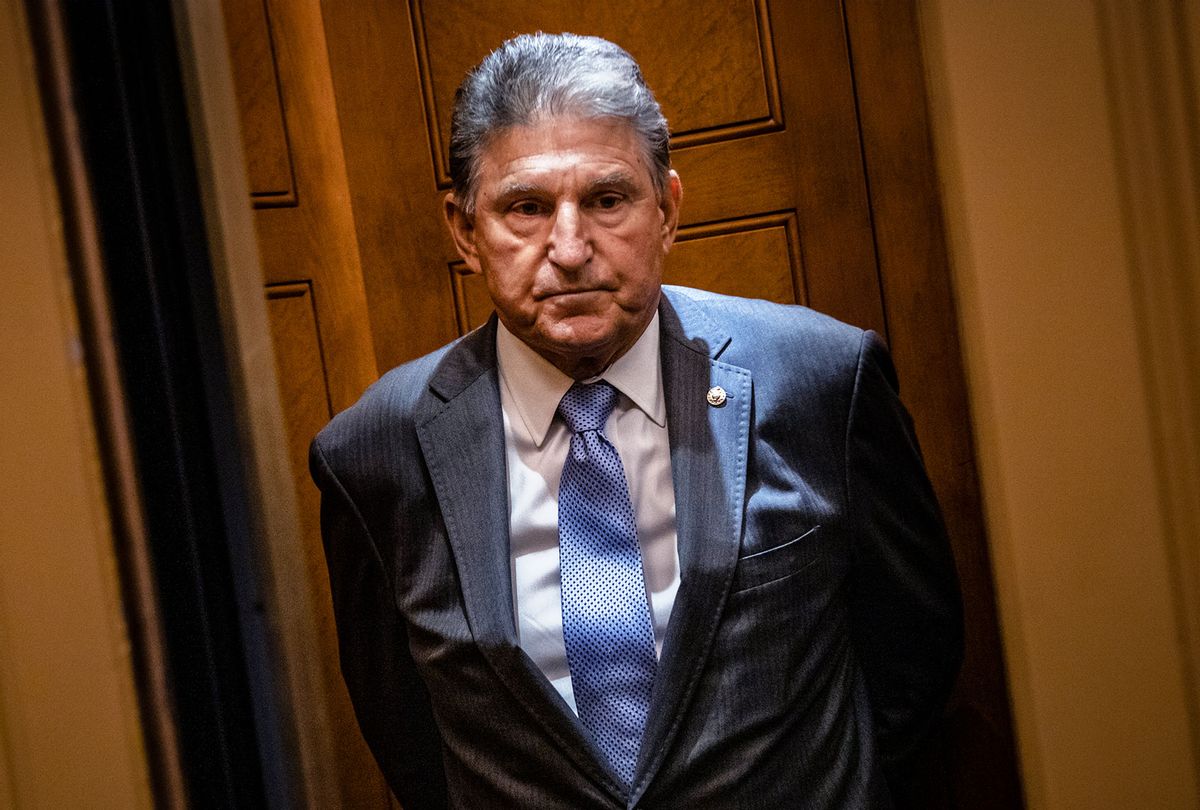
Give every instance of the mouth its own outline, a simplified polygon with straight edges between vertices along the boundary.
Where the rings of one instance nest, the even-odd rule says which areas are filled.
[[[555,299],[578,297],[609,292],[604,288],[575,288],[577,289],[553,290],[539,293],[534,295],[534,300],[541,301]]]

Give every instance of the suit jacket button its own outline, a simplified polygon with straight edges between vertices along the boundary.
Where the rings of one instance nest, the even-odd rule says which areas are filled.
[[[720,407],[724,405],[727,399],[726,391],[721,386],[713,386],[707,393],[706,397],[708,404],[714,407]]]

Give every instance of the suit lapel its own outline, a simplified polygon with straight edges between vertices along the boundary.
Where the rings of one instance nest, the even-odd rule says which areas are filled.
[[[685,297],[666,291],[660,308],[663,382],[667,405],[681,578],[680,587],[673,607],[651,701],[651,707],[632,798],[636,802],[658,770],[692,698],[695,684],[705,663],[721,615],[738,556],[742,524],[752,389],[750,371],[716,360],[731,339]],[[724,405],[710,406],[705,395],[717,385],[727,393]]]
[[[464,605],[474,640],[488,650],[516,643],[516,632],[511,609],[512,597],[508,555],[508,516],[503,429],[494,364],[487,368],[488,351],[475,332],[452,350],[440,364],[431,381],[431,389],[445,400],[444,405],[416,428],[449,537],[463,592]]]
[[[617,779],[577,718],[519,646],[514,615],[510,559],[507,480],[503,425],[495,351],[495,317],[487,326],[467,336],[448,352],[431,378],[430,387],[443,404],[417,425],[417,432],[448,535],[459,580],[463,605],[472,637],[501,682],[586,773],[619,800],[625,802]]]

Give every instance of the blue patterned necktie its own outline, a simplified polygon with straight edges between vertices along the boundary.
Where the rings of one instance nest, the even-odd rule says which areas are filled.
[[[559,412],[573,433],[559,488],[559,536],[563,633],[578,714],[627,786],[631,784],[647,716],[656,664],[655,642],[632,504],[619,454],[602,430],[617,401],[617,391],[605,381],[592,384],[575,383],[560,401]]]

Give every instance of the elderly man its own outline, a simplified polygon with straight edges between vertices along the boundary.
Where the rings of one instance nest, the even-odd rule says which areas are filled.
[[[406,810],[434,807],[882,808],[891,806],[889,779],[945,703],[961,654],[961,616],[953,561],[888,356],[877,337],[808,310],[660,285],[678,221],[682,183],[670,166],[667,123],[630,55],[597,38],[538,34],[507,41],[467,76],[456,98],[451,139],[453,190],[445,200],[445,217],[462,258],[487,284],[497,316],[457,342],[391,371],[317,437],[312,448],[312,473],[322,491],[322,523],[345,677],[365,738]]]

